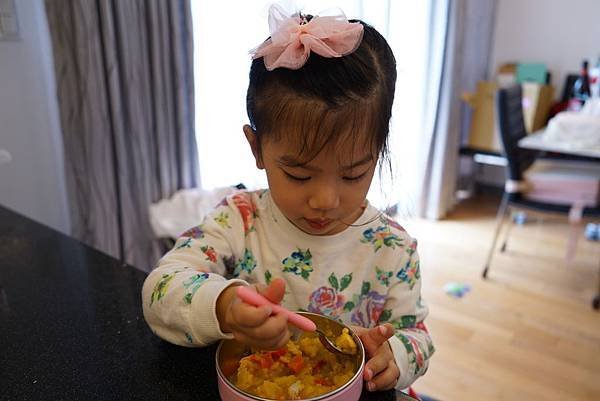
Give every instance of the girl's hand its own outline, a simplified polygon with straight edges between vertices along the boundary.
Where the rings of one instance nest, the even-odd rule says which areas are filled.
[[[364,380],[367,381],[367,389],[370,391],[376,391],[392,389],[396,384],[400,375],[400,371],[396,363],[390,346],[387,340],[392,336],[394,332],[393,327],[389,324],[385,324],[369,329],[357,326],[352,326],[352,328],[362,341],[367,354],[368,360],[365,366],[364,375]]]
[[[237,341],[259,349],[280,349],[289,341],[290,335],[287,324],[287,316],[280,314],[271,316],[272,310],[270,306],[255,307],[240,300],[235,293],[235,286],[231,286],[222,292],[217,301],[217,316],[222,331],[232,333]],[[256,291],[267,298],[272,302],[279,304],[283,298],[285,290],[285,282],[281,279],[274,279],[269,286],[259,284],[252,286]]]

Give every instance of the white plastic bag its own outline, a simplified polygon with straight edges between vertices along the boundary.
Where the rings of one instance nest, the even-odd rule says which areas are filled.
[[[210,191],[199,189],[186,189],[178,191],[169,199],[164,199],[156,203],[150,205],[149,210],[151,226],[157,238],[177,238],[186,230],[201,223],[206,215],[215,208],[218,203],[225,197],[240,190],[233,187],[226,187],[224,188],[218,188]]]

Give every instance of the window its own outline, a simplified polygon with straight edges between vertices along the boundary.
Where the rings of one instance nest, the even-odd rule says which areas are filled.
[[[253,158],[242,132],[242,126],[247,123],[245,100],[250,62],[248,51],[257,46],[269,36],[267,17],[270,2],[251,0],[235,3],[219,1],[198,0],[191,3],[194,26],[196,127],[202,187],[206,189],[243,183],[250,188],[266,187],[266,178],[263,171],[256,169]],[[348,18],[360,18],[371,24],[386,37],[396,57],[398,76],[390,136],[390,149],[392,158],[394,178],[391,182],[389,172],[383,171],[383,181],[374,180],[368,198],[379,208],[402,202],[406,208],[412,201],[412,196],[420,135],[423,125],[430,20],[430,1],[396,0],[341,0],[335,1],[311,0],[303,2],[301,10],[313,14],[332,7],[340,7]],[[287,10],[295,10],[288,6],[291,2],[280,2]]]

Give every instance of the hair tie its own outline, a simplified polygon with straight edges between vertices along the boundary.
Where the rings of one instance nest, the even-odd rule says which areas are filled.
[[[350,23],[343,12],[338,9],[335,15],[314,16],[309,22],[298,13],[288,17],[284,9],[275,3],[269,7],[269,26],[271,37],[250,52],[252,59],[263,57],[266,69],[270,71],[280,67],[296,70],[300,68],[306,63],[311,51],[328,58],[345,56],[355,51],[361,43],[363,32],[363,26],[359,23]]]

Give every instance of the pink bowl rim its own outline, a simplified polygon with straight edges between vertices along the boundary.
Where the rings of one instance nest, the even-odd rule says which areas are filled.
[[[302,401],[315,401],[324,400],[335,395],[353,385],[357,379],[362,380],[362,374],[364,369],[365,359],[365,350],[363,345],[358,336],[346,325],[340,322],[323,315],[309,312],[298,312],[303,315],[314,315],[323,318],[329,319],[349,329],[353,337],[360,348],[361,352],[361,362],[357,371],[345,384],[332,391],[313,398],[299,400]],[[219,358],[220,351],[225,341],[232,341],[230,340],[221,340],[215,354],[215,364],[219,378],[223,381],[223,383],[233,390],[253,400],[262,401],[273,401],[272,399],[264,398],[250,394],[234,386],[225,376],[222,372],[219,365]]]

